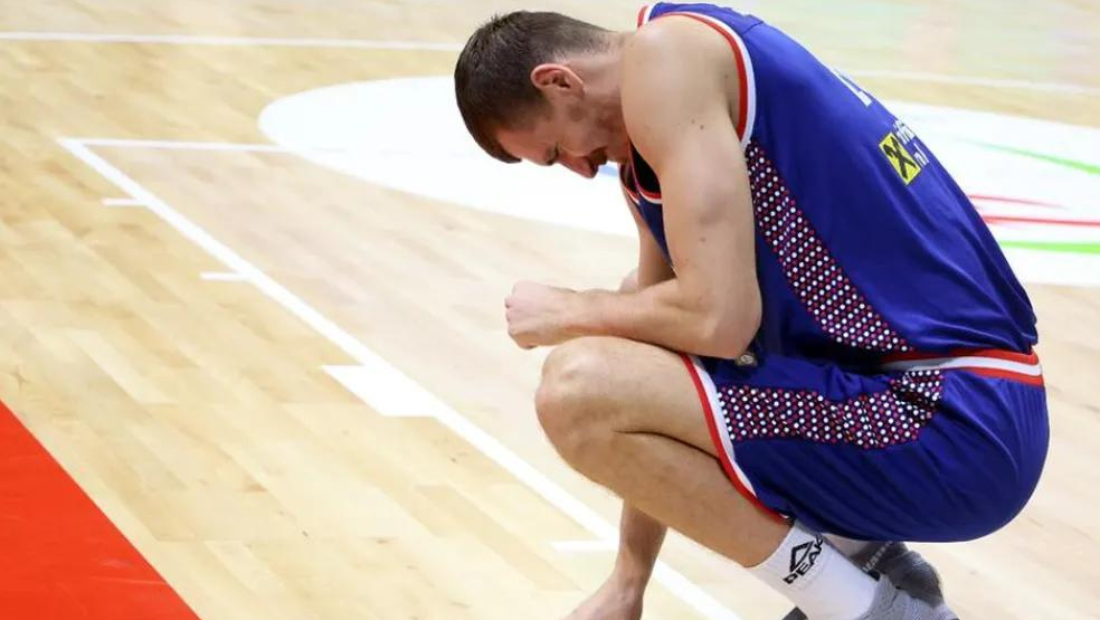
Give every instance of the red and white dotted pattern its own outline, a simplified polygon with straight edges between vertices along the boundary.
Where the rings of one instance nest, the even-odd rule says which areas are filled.
[[[721,388],[718,395],[728,433],[733,442],[757,439],[791,438],[808,440],[821,443],[854,445],[866,449],[882,448],[916,440],[922,428],[932,419],[942,392],[943,375],[938,371],[916,371],[903,374],[889,381],[888,388],[883,391],[863,394],[847,400],[831,401],[816,391],[763,388],[747,386],[729,386]]]
[[[759,146],[753,141],[746,150],[756,225],[778,260],[794,292],[822,330],[837,342],[851,347],[884,352],[910,351],[911,347],[894,331],[856,288],[828,250],[789,192],[778,171]]]

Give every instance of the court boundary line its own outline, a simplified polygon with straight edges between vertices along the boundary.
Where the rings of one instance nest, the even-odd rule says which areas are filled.
[[[100,33],[48,31],[0,31],[0,42],[69,42],[103,44],[191,45],[217,47],[277,47],[449,52],[460,52],[464,46],[460,43],[407,40],[382,40],[343,38],[248,37],[178,34]],[[1074,83],[1033,81],[1009,78],[944,74],[929,72],[866,68],[843,70],[846,75],[895,80],[969,85],[978,87],[1094,95],[1100,94],[1100,87]]]
[[[222,36],[210,35],[170,34],[101,33],[63,32],[53,31],[0,31],[0,41],[53,42],[65,42],[111,44],[189,45],[219,47],[286,47],[385,50],[408,51],[435,51],[456,52],[462,50],[463,45],[458,43],[405,40],[382,40],[335,38],[263,37]]]
[[[200,227],[144,186],[92,150],[89,146],[109,146],[119,148],[143,148],[143,141],[63,137],[56,141],[72,155],[189,240],[279,305],[344,352],[360,366],[402,376],[420,392],[413,396],[431,408],[430,416],[475,448],[552,506],[560,511],[595,536],[593,543],[617,544],[617,529],[591,508],[495,438],[416,382],[327,317]],[[674,596],[703,616],[715,620],[741,620],[740,616],[665,562],[658,561],[653,577]],[[186,145],[213,144],[229,147],[266,146],[182,142]],[[167,141],[153,141],[157,148],[170,148]],[[248,151],[248,148],[218,148],[227,151]],[[282,149],[274,152],[293,154],[292,150]]]

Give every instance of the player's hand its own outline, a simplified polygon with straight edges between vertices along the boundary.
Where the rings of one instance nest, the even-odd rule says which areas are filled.
[[[572,337],[566,330],[569,318],[576,312],[577,295],[576,291],[530,282],[519,282],[514,287],[511,294],[505,299],[505,312],[509,335],[520,347],[528,349],[540,346],[556,345]]]

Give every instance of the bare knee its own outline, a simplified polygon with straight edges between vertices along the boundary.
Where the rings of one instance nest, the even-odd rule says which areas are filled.
[[[547,436],[563,458],[572,463],[583,455],[595,440],[608,431],[606,411],[601,411],[600,402],[610,376],[605,339],[595,338],[583,338],[564,343],[552,351],[544,363],[541,382],[536,395],[536,409],[540,423]]]

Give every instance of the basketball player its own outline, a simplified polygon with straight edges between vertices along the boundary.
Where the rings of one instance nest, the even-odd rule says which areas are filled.
[[[1033,308],[990,233],[962,191],[918,137],[872,96],[824,65],[784,34],[752,17],[712,5],[659,3],[643,9],[633,33],[615,33],[553,13],[517,12],[490,20],[470,38],[455,68],[457,101],[469,131],[485,151],[500,160],[564,166],[589,178],[607,161],[617,162],[624,195],[639,228],[639,268],[620,292],[567,290],[530,283],[518,283],[505,303],[509,334],[521,347],[556,346],[546,361],[535,404],[542,427],[569,465],[624,498],[619,556],[609,581],[569,617],[575,620],[635,620],[641,616],[642,596],[668,525],[742,565],[798,606],[787,617],[820,620],[889,619],[953,619],[932,569],[902,544],[859,541],[964,541],[997,531],[1022,510],[1039,480],[1049,440]]]

